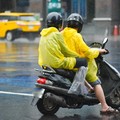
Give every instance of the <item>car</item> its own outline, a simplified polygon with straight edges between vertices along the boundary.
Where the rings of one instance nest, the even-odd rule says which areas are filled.
[[[38,17],[35,16],[35,13],[28,13],[12,12],[2,12],[4,13],[0,13],[0,38],[3,38],[7,40],[8,41],[12,41],[16,39],[14,38],[18,38],[22,35],[26,36],[27,38],[29,35],[32,40],[34,38],[32,37],[38,36],[40,32],[41,26],[40,20],[36,18]]]

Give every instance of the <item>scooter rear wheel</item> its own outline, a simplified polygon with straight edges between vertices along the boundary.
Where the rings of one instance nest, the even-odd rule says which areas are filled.
[[[39,99],[38,103],[37,101],[37,107],[40,112],[45,115],[53,115],[59,110],[59,106],[55,103],[52,101],[51,101],[48,99],[47,98],[45,95],[45,93],[42,99]]]
[[[107,102],[108,102],[108,103],[111,107],[118,108],[120,107],[120,85],[114,90],[116,91],[112,92]]]

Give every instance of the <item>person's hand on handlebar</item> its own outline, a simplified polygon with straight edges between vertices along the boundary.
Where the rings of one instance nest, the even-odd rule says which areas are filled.
[[[102,54],[108,54],[110,52],[106,49],[99,49],[99,53]]]

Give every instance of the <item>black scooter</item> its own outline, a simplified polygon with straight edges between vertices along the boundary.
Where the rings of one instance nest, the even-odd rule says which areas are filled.
[[[69,90],[72,83],[73,82],[69,82],[74,78],[70,77],[71,73],[67,71],[61,70],[58,72],[57,72],[52,68],[47,66],[43,66],[40,70],[37,70],[39,73],[38,79],[35,84],[36,88],[35,86],[34,96],[32,101],[32,105],[37,105],[38,110],[43,114],[48,114],[52,115],[56,113],[59,109],[60,107],[67,108],[80,108],[84,105],[94,105],[99,103],[98,99],[96,97],[94,92],[84,95],[80,95],[72,94],[68,93],[68,89]],[[120,73],[111,65],[106,61],[103,59],[103,55],[99,55],[99,56],[96,60],[96,62],[98,66],[98,75],[102,83],[102,85],[105,95],[106,100],[108,104],[109,105],[114,108],[118,109],[120,106]],[[91,44],[91,47],[95,47],[104,48],[108,40],[109,39],[105,38],[102,44],[98,43],[95,43]]]

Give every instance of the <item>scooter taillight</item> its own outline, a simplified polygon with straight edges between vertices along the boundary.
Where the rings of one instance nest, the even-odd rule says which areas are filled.
[[[37,83],[42,84],[46,84],[46,80],[48,79],[44,78],[38,78],[37,81]]]

